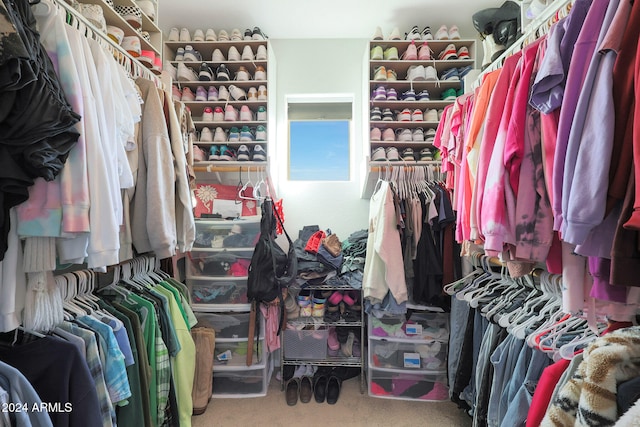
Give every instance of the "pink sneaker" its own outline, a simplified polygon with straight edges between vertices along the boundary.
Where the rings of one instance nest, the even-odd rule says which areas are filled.
[[[335,327],[330,327],[329,330],[328,337],[327,341],[328,349],[336,351],[340,349],[340,343],[338,340],[336,331]]]
[[[224,119],[226,121],[237,121],[238,119],[238,110],[232,106],[228,104],[225,108]]]
[[[243,104],[240,110],[240,120],[243,121],[252,121],[253,119],[253,113],[249,108],[248,106],[244,105]]]

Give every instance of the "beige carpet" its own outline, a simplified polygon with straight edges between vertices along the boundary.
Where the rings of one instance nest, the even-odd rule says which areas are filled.
[[[334,405],[318,404],[313,400],[306,404],[298,402],[295,406],[287,406],[285,399],[285,395],[274,375],[266,397],[242,399],[212,399],[205,414],[192,417],[194,427],[224,426],[229,427],[240,426],[244,427],[259,426],[277,427],[300,426],[306,427],[355,426],[380,427],[384,426],[403,427],[429,426],[438,427],[467,427],[472,425],[470,418],[452,402],[420,402],[375,398],[368,396],[367,390],[361,395],[359,377],[344,382],[338,402]]]

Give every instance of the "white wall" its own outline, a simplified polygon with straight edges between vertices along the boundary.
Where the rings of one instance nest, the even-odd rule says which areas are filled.
[[[323,229],[330,228],[343,241],[353,232],[367,227],[369,200],[361,198],[363,184],[361,178],[368,147],[368,135],[364,135],[363,122],[369,118],[362,115],[368,112],[368,94],[362,94],[365,89],[363,68],[365,55],[368,44],[366,39],[306,39],[302,40],[284,39],[271,39],[271,47],[276,60],[276,111],[277,119],[275,154],[270,148],[271,174],[275,182],[278,196],[284,199],[285,225],[293,240],[297,237],[297,233],[304,225],[317,225]],[[285,98],[303,94],[323,95],[328,94],[353,95],[354,107],[351,160],[351,180],[347,182],[293,182],[287,180],[288,154],[288,127],[286,116],[287,104]],[[269,92],[270,99],[275,95]]]

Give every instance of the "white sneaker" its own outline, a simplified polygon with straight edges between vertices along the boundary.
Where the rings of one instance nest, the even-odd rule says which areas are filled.
[[[224,120],[224,112],[221,106],[216,106],[213,111],[213,121],[219,122]]]
[[[426,80],[425,67],[422,65],[414,65],[410,66],[407,72],[407,76],[406,80],[413,81],[422,81]]]
[[[442,25],[436,33],[435,35],[435,39],[438,40],[448,40],[449,38],[449,33],[447,28],[446,25]]]
[[[258,125],[256,129],[255,137],[257,141],[266,141],[267,139],[267,132],[265,126],[261,125]]]
[[[380,26],[377,26],[373,36],[372,40],[383,40],[383,35],[382,30]]]
[[[254,87],[250,87],[247,93],[247,100],[252,101],[258,101],[257,94],[257,89]]]
[[[243,40],[243,35],[239,29],[235,28],[234,28],[231,33],[231,38],[230,36],[231,41],[239,41]]]
[[[227,121],[238,121],[238,110],[234,107],[228,104],[225,108],[224,116],[224,120]]]
[[[451,40],[458,40],[461,38],[460,35],[458,27],[455,25],[454,25],[449,29],[448,34],[448,38]]]
[[[239,52],[235,46],[231,46],[229,49],[228,54],[227,56],[229,61],[240,61],[241,57]]]
[[[213,133],[210,128],[206,127],[204,127],[201,132],[200,137],[200,142],[213,142]]]
[[[229,41],[229,36],[226,30],[220,30],[218,33],[218,41]]]
[[[194,31],[193,40],[194,41],[203,41],[205,40],[205,36],[203,30],[201,29],[197,29]]]
[[[437,109],[426,109],[424,113],[424,121],[431,122],[437,122],[439,121]]]
[[[429,66],[425,67],[425,80],[430,81],[437,81],[438,77],[436,69],[432,66]]]
[[[373,150],[373,151],[371,155],[371,160],[374,161],[385,161],[387,160],[386,156],[385,149],[384,147],[378,147]]]
[[[191,37],[188,29],[186,28],[182,28],[180,31],[179,37],[179,41],[191,41]]]
[[[241,59],[245,61],[250,61],[254,59],[254,55],[252,50],[250,46],[249,45],[245,45],[245,46],[242,53]]]
[[[202,121],[211,122],[213,121],[213,109],[210,107],[205,107],[202,116]]]
[[[266,153],[262,146],[260,145],[255,145],[253,148],[252,156],[252,160],[255,161],[266,161]]]
[[[238,147],[237,154],[237,160],[242,161],[249,161],[250,157],[250,153],[248,147],[243,144]]]
[[[179,41],[179,38],[180,32],[177,27],[172,27],[169,33],[168,40],[169,41]]]
[[[188,67],[182,63],[178,63],[177,72],[177,81],[198,81],[198,75],[192,68]]]
[[[256,114],[256,120],[259,121],[266,121],[267,119],[267,112],[265,107],[261,106],[259,107],[258,108]]]
[[[229,92],[231,96],[234,100],[245,100],[247,99],[247,95],[244,89],[238,87],[234,85],[230,85],[229,88]]]
[[[386,156],[388,160],[393,161],[398,161],[399,159],[399,155],[398,151],[396,147],[390,147],[386,148]]]
[[[396,131],[397,135],[397,141],[401,141],[408,142],[412,141],[412,133],[410,129],[400,128]]]
[[[216,48],[213,52],[212,55],[212,61],[215,62],[225,62],[226,60],[221,50]]]
[[[217,37],[215,31],[212,29],[210,28],[206,30],[205,39],[207,41],[217,41]]]
[[[266,72],[263,66],[259,65],[258,65],[255,72],[254,77],[255,80],[265,80],[267,79],[266,74]]]
[[[240,121],[253,121],[254,119],[253,113],[249,108],[248,106],[242,104],[239,115]]]
[[[165,71],[171,76],[172,80],[177,80],[177,70],[175,66],[170,62],[168,61],[164,61],[163,66],[163,71]]]
[[[218,92],[218,100],[230,101],[229,100],[229,96],[230,96],[229,92],[226,87],[226,86],[223,85],[219,87]]]
[[[265,85],[259,85],[258,89],[257,90],[257,100],[262,101],[266,101],[267,99],[267,89]]]
[[[235,75],[235,79],[238,81],[249,81],[250,79],[250,75],[248,71],[244,66],[240,66],[238,70]]]
[[[388,40],[401,40],[400,32],[398,27],[394,27],[390,35],[389,36]]]
[[[266,60],[267,60],[268,56],[267,55],[267,50],[265,46],[263,45],[259,45],[257,49],[256,58],[256,60],[261,60],[259,61]]]
[[[227,140],[227,136],[223,128],[219,127],[217,127],[214,134],[213,141],[214,142],[226,142]]]

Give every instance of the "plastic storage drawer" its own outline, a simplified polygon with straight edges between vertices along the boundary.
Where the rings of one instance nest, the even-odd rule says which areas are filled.
[[[385,317],[380,319],[373,316],[369,316],[368,321],[368,329],[369,337],[394,339],[395,338],[447,342],[449,337],[449,313],[436,313],[414,312],[407,321],[402,317]]]
[[[199,278],[187,278],[187,286],[190,291],[192,304],[197,306],[218,305],[236,305],[241,304],[248,305],[247,292],[247,277],[228,277],[222,278],[208,277],[201,277]]]
[[[369,366],[377,368],[389,368],[394,369],[417,370],[435,373],[446,372],[447,364],[447,344],[436,341],[428,342],[416,342],[385,340],[369,339]]]
[[[252,256],[254,247],[249,248],[241,248],[234,250],[215,250],[205,251],[193,249],[189,254],[187,261],[187,277],[248,277],[248,269]]]
[[[284,358],[292,360],[308,360],[325,359],[327,356],[328,329],[310,330],[284,330],[284,331]]]
[[[217,340],[224,339],[244,339],[248,338],[249,325],[250,321],[250,313],[225,313],[225,314],[201,312],[196,312],[195,315],[198,321],[198,326],[211,328],[215,330]],[[263,339],[265,330],[264,319],[258,314],[260,319],[259,328],[259,336]]]
[[[216,339],[214,353],[214,370],[227,367],[246,367],[246,359],[248,348],[248,341],[246,338],[242,340],[220,340]],[[266,357],[266,351],[264,338],[259,340],[254,340],[253,347],[253,356],[252,360],[254,365],[258,365],[263,364]]]
[[[272,364],[267,360],[258,366],[246,367],[234,370],[222,370],[214,366],[213,377],[213,398],[242,398],[257,397],[266,395],[269,382],[272,372]]]
[[[406,400],[435,401],[444,401],[449,400],[449,394],[447,384],[447,377],[445,373],[441,374],[415,373],[404,370],[397,370],[375,369],[370,367],[368,371],[369,391],[369,396],[384,398]]]
[[[196,220],[196,236],[193,248],[193,251],[208,250],[215,249],[215,250],[247,248],[252,249],[255,245],[257,237],[260,231],[260,216],[256,216],[232,220],[200,219]]]

